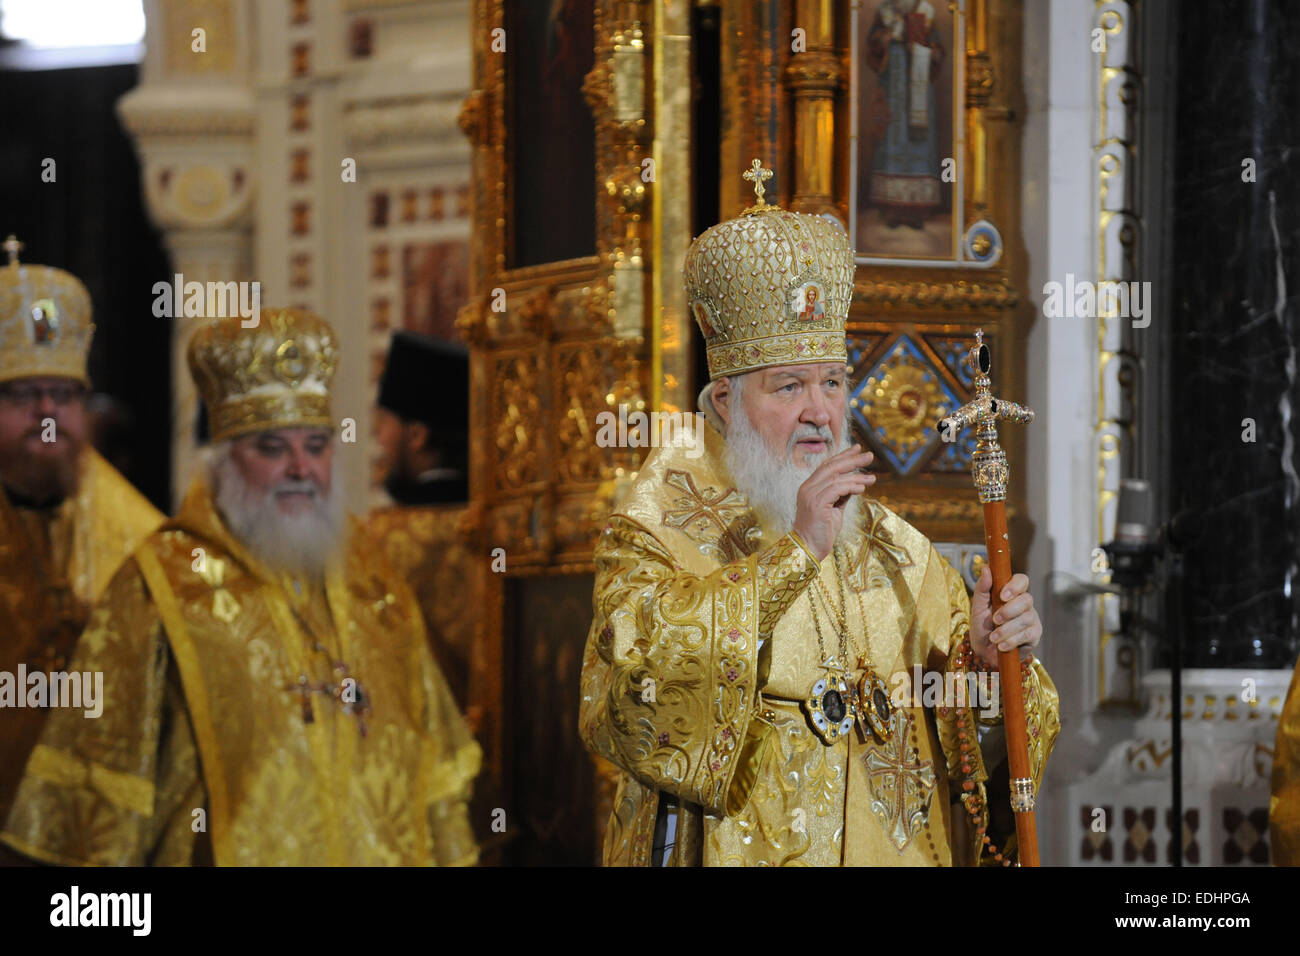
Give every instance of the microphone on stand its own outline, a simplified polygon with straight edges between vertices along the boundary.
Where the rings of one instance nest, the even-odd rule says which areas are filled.
[[[1157,560],[1163,556],[1167,561],[1166,574],[1170,612],[1162,632],[1169,642],[1171,717],[1171,804],[1169,821],[1171,832],[1171,864],[1177,868],[1183,865],[1182,724],[1182,625],[1183,553],[1203,528],[1187,508],[1173,516],[1158,529],[1154,529],[1154,506],[1150,483],[1140,479],[1121,480],[1117,509],[1115,539],[1104,547],[1110,563],[1112,581],[1121,590],[1120,633],[1143,630],[1159,634],[1160,629],[1138,617],[1133,608],[1138,592],[1146,589],[1153,580]]]
[[[1121,588],[1142,589],[1152,578],[1157,557],[1162,549],[1154,526],[1154,504],[1150,483],[1141,479],[1123,479],[1120,484],[1114,541],[1104,546],[1112,574],[1112,581]]]

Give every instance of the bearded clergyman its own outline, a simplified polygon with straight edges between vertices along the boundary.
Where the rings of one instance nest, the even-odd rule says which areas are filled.
[[[53,706],[72,706],[78,718],[95,709],[93,676],[69,670],[67,663],[93,603],[132,548],[163,520],[163,516],[87,443],[86,399],[89,378],[86,362],[94,331],[90,298],[80,280],[61,269],[19,262],[22,245],[11,235],[4,244],[10,263],[0,270],[0,617],[5,623],[0,635],[0,824],[7,816],[22,770]],[[55,686],[75,688],[81,700],[55,700],[49,690]],[[0,847],[0,861],[10,862],[7,852]]]
[[[659,444],[602,530],[595,554],[594,616],[584,658],[579,728],[589,749],[621,769],[603,854],[609,865],[1000,865],[1014,861],[1014,831],[1005,790],[1005,745],[997,708],[978,708],[973,690],[1000,650],[1018,649],[1035,788],[1059,730],[1058,693],[1033,652],[1043,631],[1023,574],[1012,576],[997,614],[991,614],[991,576],[986,568],[970,600],[963,580],[920,532],[868,495],[872,455],[850,440],[845,327],[853,288],[854,256],[842,227],[823,217],[791,213],[762,201],[762,171],[755,162],[756,206],[706,231],[688,250],[684,270],[690,310],[703,330],[711,380],[699,397],[706,422]],[[915,692],[916,675],[945,689],[935,700]],[[815,292],[821,313],[806,308]]]
[[[48,863],[122,865],[457,865],[477,861],[466,805],[481,756],[431,655],[415,597],[343,513],[329,388],[338,359],[335,333],[322,319],[301,310],[263,309],[254,329],[235,317],[201,326],[190,341],[187,360],[208,412],[213,444],[176,517],[145,540],[109,583],[79,643],[73,667],[105,674],[103,715],[95,721],[58,713],[51,718],[29,761],[2,839],[18,851]]]

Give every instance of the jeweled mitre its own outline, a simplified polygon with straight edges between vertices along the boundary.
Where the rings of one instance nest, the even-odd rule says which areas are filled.
[[[187,356],[190,370],[208,411],[212,441],[220,441],[255,431],[290,427],[333,426],[329,389],[337,364],[338,350],[335,332],[323,319],[305,310],[262,308],[257,326],[245,329],[239,316],[216,320],[199,328],[190,339]]]
[[[772,174],[756,161],[745,177],[754,180],[759,201],[737,217],[720,223],[703,232],[691,245],[685,257],[684,274],[689,308],[706,339],[706,352],[711,380],[771,366],[846,361],[845,327],[853,290],[854,254],[844,228],[830,218],[787,211],[763,201],[762,181]]]
[[[90,297],[82,283],[72,274],[54,267],[20,263],[17,256],[22,245],[11,235],[3,245],[9,256],[9,264],[0,269],[0,382],[29,377],[58,377],[74,379],[88,385],[87,358],[94,330]]]

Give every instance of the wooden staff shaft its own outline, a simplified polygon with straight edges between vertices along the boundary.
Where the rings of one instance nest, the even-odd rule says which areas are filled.
[[[1028,741],[1021,678],[1020,657],[1017,649],[998,653],[998,658],[1010,779],[1032,779],[1028,750]],[[1006,525],[1005,502],[1000,500],[983,504],[987,552],[992,575],[991,610],[995,614],[1004,604],[1000,594],[1012,577],[1010,548]],[[1033,809],[1015,812],[1019,862],[1021,866],[1038,867],[1039,862],[1035,815]]]

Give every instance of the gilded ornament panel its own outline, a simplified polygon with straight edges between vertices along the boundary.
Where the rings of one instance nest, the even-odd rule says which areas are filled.
[[[494,613],[485,615],[479,638],[479,683],[475,703],[487,713],[507,711],[503,672],[524,632],[508,633],[510,592],[503,579],[589,573],[596,534],[615,496],[633,474],[646,449],[606,447],[596,440],[600,411],[647,409],[650,344],[654,229],[651,188],[679,198],[687,188],[688,176],[670,176],[654,186],[640,175],[651,155],[654,14],[649,4],[624,0],[580,0],[574,3],[517,5],[498,0],[474,0],[472,8],[473,87],[457,118],[473,149],[471,294],[456,323],[471,348],[471,509],[482,516],[476,540],[485,553],[498,546],[508,552],[505,575],[485,573]],[[558,717],[531,704],[518,706],[516,717],[486,724],[483,739],[489,773],[499,782],[515,774],[517,786],[532,787],[529,762],[510,751],[519,720],[533,721],[539,730],[578,739],[554,725]],[[537,125],[518,86],[532,75],[540,86],[562,76],[565,95],[556,100],[557,122]],[[525,858],[548,825],[535,821],[511,852]],[[593,225],[594,242],[561,242]],[[565,767],[596,779],[587,760]],[[569,127],[586,129],[582,136],[556,133]],[[537,29],[518,29],[521,15]],[[534,97],[537,113],[552,109]]]

